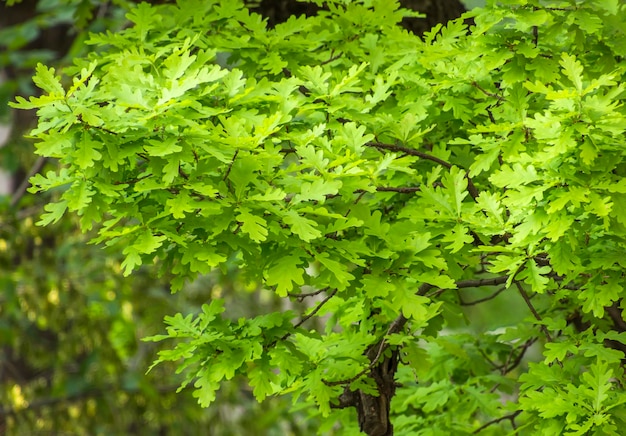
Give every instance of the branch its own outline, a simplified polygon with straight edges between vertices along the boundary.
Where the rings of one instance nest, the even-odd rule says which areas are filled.
[[[437,163],[449,169],[452,168],[452,164],[435,156],[416,150],[415,149],[398,145],[388,144],[377,142],[371,142],[366,145],[379,149],[393,151],[402,152],[406,154],[419,157],[423,159],[429,160]]]
[[[500,276],[492,278],[472,279],[456,282],[456,289],[471,288],[486,286],[494,286],[501,285],[507,282],[509,276]],[[425,294],[417,294],[431,298],[440,294],[444,292],[449,289],[441,289],[441,288],[427,295]],[[431,286],[428,290],[432,289],[435,286]]]
[[[520,294],[526,303],[536,320],[540,322],[540,327],[546,338],[549,342],[554,342],[549,332],[546,327],[543,323],[542,318],[532,304],[528,295],[519,281],[515,281],[515,284]],[[560,361],[559,360],[559,364],[562,365]]]
[[[506,99],[504,97],[488,91],[483,88],[475,81],[474,80],[471,84],[476,88],[486,95],[490,97],[495,98],[499,101],[502,101]]]
[[[337,292],[337,289],[334,289],[331,293],[314,308],[309,314],[305,316],[293,326],[294,329],[298,328],[308,320],[314,316]],[[291,335],[290,331],[280,338],[280,340],[284,340]]]
[[[612,306],[606,307],[605,310],[609,315],[613,323],[616,330],[620,332],[626,332],[626,321],[622,317],[621,311],[618,306],[618,302],[615,302]]]
[[[354,376],[348,379],[335,381],[329,381],[323,380],[323,383],[328,386],[332,386],[350,384],[364,375],[369,371],[372,370],[382,355],[384,351],[388,346],[385,338],[391,334],[399,332],[407,320],[402,314],[392,322],[384,336],[379,343],[377,347],[370,347],[368,350],[368,357],[370,360],[370,364],[364,369]],[[377,349],[376,355],[372,356],[370,355],[372,350]]]
[[[493,286],[500,285],[506,283],[509,277],[507,276],[500,276],[492,278],[474,279],[460,281],[455,284],[458,289],[467,288],[471,288],[485,286]]]
[[[493,299],[499,295],[501,293],[507,289],[506,287],[502,287],[492,294],[486,297],[471,301],[467,302],[462,299],[460,295],[459,294],[460,305],[463,306],[470,306],[479,304]]]
[[[432,155],[407,147],[398,145],[381,143],[379,142],[371,142],[366,145],[379,149],[402,152],[409,155],[419,157],[423,159],[432,161],[441,165],[448,169],[453,168],[451,163]],[[478,191],[472,181],[467,172],[466,173],[466,178],[468,182],[468,186],[467,188],[469,193],[474,200],[479,196]]]
[[[517,410],[517,411],[513,413],[493,420],[486,423],[474,431],[473,434],[477,434],[479,433],[486,428],[492,425],[502,421],[505,420],[510,420],[513,426],[515,427],[514,423],[514,419],[523,411],[521,410]]]
[[[307,293],[299,293],[301,294],[290,293],[286,294],[290,297],[295,298],[299,301],[302,302],[305,298],[315,296],[327,291],[330,287],[326,287],[319,290],[313,292]]]
[[[46,157],[40,156],[33,165],[27,174],[13,194],[10,204],[11,207],[14,207],[18,204],[25,194],[30,183],[30,178],[39,172],[43,167],[46,161]]]
[[[507,358],[507,360],[501,369],[501,374],[505,375],[511,371],[519,365],[527,350],[536,342],[537,338],[531,338],[526,341],[523,345],[517,348],[521,350],[513,362],[510,362],[510,359],[516,349],[513,349]]]
[[[377,346],[370,348],[368,358],[370,358],[370,364],[360,372],[354,376],[348,379],[336,381],[324,381],[325,385],[332,386],[351,383],[364,375],[375,366],[376,363],[388,346],[388,344],[385,339],[388,336],[400,332],[409,320],[404,315],[399,314],[389,326],[386,333]],[[488,279],[480,279],[461,281],[457,283],[457,288],[465,288],[492,285],[497,285],[505,283],[509,277],[502,276]],[[432,284],[424,283],[418,289],[417,294],[421,296],[426,296],[430,290],[434,288]],[[371,355],[373,350],[376,350],[376,354]]]
[[[420,191],[420,187],[377,187],[376,190],[378,192],[391,192],[402,193],[406,194],[418,192]]]
[[[322,66],[334,61],[342,57],[343,55],[342,51],[338,54],[333,56],[334,50],[333,51],[332,49],[330,58],[320,63],[319,65]]]

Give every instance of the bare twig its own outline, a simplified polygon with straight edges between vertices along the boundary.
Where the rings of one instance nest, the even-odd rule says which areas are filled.
[[[479,85],[476,81],[472,81],[472,85],[486,95],[490,97],[495,98],[499,101],[505,100],[505,98],[504,97],[486,90]]]
[[[322,293],[327,291],[330,287],[326,287],[319,290],[313,292],[296,294],[297,293],[288,293],[288,296],[296,299],[301,302],[306,298],[318,295]]]
[[[511,371],[518,366],[521,362],[527,350],[536,342],[537,338],[531,338],[526,341],[523,345],[515,349],[513,349],[507,358],[507,360],[501,369],[501,374],[505,375]],[[511,358],[513,355],[515,350],[520,350],[515,359],[511,362]]]
[[[546,338],[549,342],[553,342],[553,339],[550,334],[543,322],[541,317],[537,311],[534,307],[528,295],[519,281],[514,281],[515,284],[520,294],[526,303],[529,309],[535,318],[540,323],[540,327]]]
[[[46,161],[46,157],[40,156],[33,165],[27,174],[13,194],[10,204],[11,207],[14,207],[18,204],[25,194],[30,184],[30,178],[37,174],[42,169]]]
[[[325,61],[324,61],[319,64],[320,66],[325,65],[338,59],[342,57],[344,53],[340,52],[339,54],[335,55],[333,55],[334,51],[335,50],[331,51],[331,57]]]
[[[508,280],[508,276],[497,276],[499,277],[490,278],[472,279],[460,281],[456,283],[456,288],[453,289],[473,288],[485,286],[495,286],[504,284]],[[429,294],[419,294],[432,298],[439,295],[449,289],[439,289]],[[435,287],[434,286],[430,286],[429,290]]]
[[[452,168],[452,164],[444,160],[432,155],[407,147],[398,145],[381,143],[379,142],[372,142],[366,145],[379,149],[393,151],[402,152],[408,155],[415,156],[428,160],[435,162],[449,169]]]
[[[473,434],[477,434],[479,433],[486,428],[492,425],[500,422],[504,420],[510,420],[513,426],[514,426],[514,421],[517,416],[523,411],[519,410],[515,412],[490,421],[486,423],[474,431]]]
[[[299,327],[316,314],[337,292],[337,289],[335,289],[323,300],[307,315],[302,317],[302,319],[296,323],[293,327],[295,329]],[[284,340],[292,334],[289,332],[279,339]]]
[[[463,306],[470,306],[479,304],[493,299],[499,295],[501,293],[507,289],[506,287],[501,287],[501,288],[497,290],[497,291],[486,297],[471,301],[464,301],[461,297],[459,294],[460,305]]]
[[[379,142],[371,142],[366,145],[379,149],[393,151],[402,152],[408,155],[415,156],[437,163],[449,169],[453,166],[451,163],[432,155],[404,146],[392,144],[387,144]],[[478,191],[468,174],[467,171],[465,176],[468,182],[467,191],[474,200],[479,196]]]

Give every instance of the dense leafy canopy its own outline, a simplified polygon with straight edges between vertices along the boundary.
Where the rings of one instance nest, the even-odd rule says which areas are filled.
[[[212,298],[199,313],[166,316],[167,332],[150,340],[177,339],[171,350],[161,352],[157,363],[175,361],[203,407],[211,404],[224,382],[244,374],[259,401],[276,394],[291,394],[297,403],[328,420],[328,428],[339,421],[346,432],[358,426],[348,406],[357,407],[360,429],[370,434],[391,434],[385,417],[362,414],[371,399],[391,400],[391,421],[398,434],[502,434],[513,429],[540,434],[617,434],[626,424],[623,359],[626,342],[623,290],[626,218],[624,77],[626,48],[625,6],[617,0],[530,0],[492,1],[466,15],[471,27],[461,20],[437,27],[420,39],[397,25],[407,12],[388,0],[328,1],[326,10],[313,17],[295,17],[271,29],[240,2],[181,0],[175,5],[140,4],[127,15],[134,25],[116,33],[92,34],[87,42],[96,49],[62,72],[73,80],[66,84],[54,69],[39,64],[34,81],[45,94],[17,101],[16,108],[38,109],[37,154],[60,159],[61,169],[32,177],[33,190],[57,193],[39,224],[55,223],[68,211],[78,214],[84,231],[98,231],[94,240],[122,251],[124,275],[155,261],[176,292],[188,281],[217,269],[238,268],[249,287],[270,290],[285,300],[282,309],[237,319],[220,298]],[[487,331],[471,330],[478,312],[464,309],[493,299],[497,294],[508,295],[506,312],[523,314],[513,322],[507,316]],[[311,303],[304,314],[289,309],[295,300]],[[326,327],[314,330],[309,323],[319,317]],[[470,328],[461,328],[463,313]]]

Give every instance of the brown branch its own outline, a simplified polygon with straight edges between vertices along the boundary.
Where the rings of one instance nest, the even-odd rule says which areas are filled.
[[[235,152],[233,157],[227,169],[223,178],[223,180],[228,182],[227,180],[231,171],[235,161],[238,155],[239,151],[239,149],[238,148]]]
[[[463,306],[470,306],[475,305],[491,300],[495,298],[501,293],[507,289],[506,287],[502,287],[495,292],[490,295],[486,297],[471,301],[466,302],[462,299],[460,295],[459,294],[460,305]]]
[[[339,290],[335,289],[323,300],[307,315],[302,317],[302,319],[292,326],[295,329],[299,327],[315,315]],[[291,332],[288,332],[279,339],[284,340],[288,338],[291,334]],[[275,341],[272,345],[276,343]]]
[[[515,284],[520,294],[526,303],[529,309],[535,318],[540,324],[540,328],[546,337],[549,342],[554,342],[547,328],[543,323],[542,318],[534,307],[528,295],[519,281],[515,281]],[[559,364],[562,365],[560,361]]]
[[[456,283],[456,288],[452,288],[454,289],[473,288],[485,286],[494,286],[501,285],[507,282],[509,276],[497,276],[499,277],[490,278],[472,279],[460,281]],[[430,294],[424,294],[422,295],[431,298],[437,296],[449,289],[438,289]],[[435,286],[431,286],[427,292],[434,287]]]
[[[622,332],[626,331],[626,322],[623,318],[620,310],[618,306],[618,302],[615,302],[612,306],[606,307],[605,310],[609,315],[609,316],[613,322],[614,326],[617,331]]]
[[[402,314],[390,324],[387,331],[384,336],[376,347],[370,347],[367,356],[370,360],[370,364],[360,372],[351,378],[337,381],[329,381],[323,380],[323,383],[329,386],[346,385],[351,383],[358,379],[374,368],[384,351],[389,346],[385,338],[391,334],[399,332],[405,324],[407,319]],[[371,354],[374,349],[378,351],[372,356]]]
[[[502,101],[506,99],[504,97],[488,91],[483,88],[475,81],[474,80],[471,84],[476,88],[486,95],[490,97],[495,98],[499,101]]]
[[[418,192],[420,191],[420,187],[377,187],[376,190],[378,192],[393,192],[407,194]]]
[[[531,338],[526,341],[523,345],[515,349],[513,349],[507,358],[507,360],[501,369],[501,374],[505,375],[517,367],[521,362],[527,350],[536,342],[537,338]],[[516,349],[521,350],[512,363],[510,359]]]
[[[449,169],[452,168],[452,164],[444,160],[432,155],[407,147],[398,145],[381,143],[379,142],[371,142],[366,145],[379,149],[393,151],[402,152],[409,155],[419,157],[423,159],[429,160],[439,164]]]
[[[429,160],[443,166],[448,169],[451,169],[453,165],[451,163],[432,155],[407,147],[398,145],[381,143],[382,142],[371,142],[366,145],[379,149],[385,150],[402,152],[409,155],[419,157],[426,160]],[[466,170],[465,178],[466,177],[468,184],[467,191],[475,201],[479,194],[478,191],[468,173]]]
[[[46,157],[40,156],[33,165],[29,171],[16,190],[15,190],[11,199],[10,206],[13,207],[17,206],[17,205],[26,193],[28,188],[30,184],[30,178],[41,171],[46,161]]]
[[[113,183],[114,185],[133,184],[137,183],[138,182],[147,178],[152,177],[152,174],[147,174],[147,175],[140,177],[135,178],[128,180],[117,181]]]
[[[331,51],[331,57],[325,61],[322,62],[318,65],[322,66],[334,61],[342,57],[343,55],[343,53],[341,52],[337,55],[332,56],[334,51],[335,50]]]
[[[313,292],[307,293],[299,293],[301,294],[290,293],[286,294],[290,297],[295,298],[299,301],[302,302],[305,298],[315,296],[327,291],[330,287],[326,287],[319,290]]]
[[[514,426],[514,421],[517,416],[522,412],[522,410],[518,410],[513,413],[504,416],[490,421],[486,423],[474,431],[473,434],[477,434],[479,433],[486,428],[490,426],[500,422],[504,420],[510,420],[513,426]]]

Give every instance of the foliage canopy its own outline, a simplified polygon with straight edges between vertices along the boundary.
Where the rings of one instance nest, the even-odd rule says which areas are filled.
[[[124,275],[155,261],[176,292],[184,283],[217,268],[238,267],[246,281],[285,299],[284,310],[234,320],[220,298],[213,299],[198,313],[166,316],[167,332],[147,339],[179,341],[156,362],[175,361],[203,407],[210,405],[223,382],[245,375],[257,399],[288,392],[300,406],[334,423],[372,435],[401,434],[501,434],[505,431],[539,434],[617,434],[626,424],[623,362],[626,343],[623,290],[626,219],[625,99],[626,9],[619,0],[494,0],[464,16],[474,20],[469,28],[462,19],[437,27],[420,39],[397,25],[407,13],[388,0],[326,1],[327,9],[312,17],[295,17],[271,29],[239,1],[180,0],[176,5],[138,5],[127,15],[134,25],[116,33],[90,35],[93,52],[62,71],[68,83],[53,69],[39,64],[34,82],[45,92],[40,97],[18,98],[15,108],[38,109],[37,154],[60,159],[59,170],[32,177],[33,190],[58,193],[39,224],[55,223],[68,211],[76,213],[85,232],[97,224],[95,241],[122,251]],[[492,301],[498,294],[509,295],[508,304],[523,305],[527,313],[513,323],[509,318],[487,331],[471,330],[479,313],[465,308]],[[305,314],[290,310],[290,301],[311,301]],[[323,319],[324,329],[310,329],[312,318]]]

